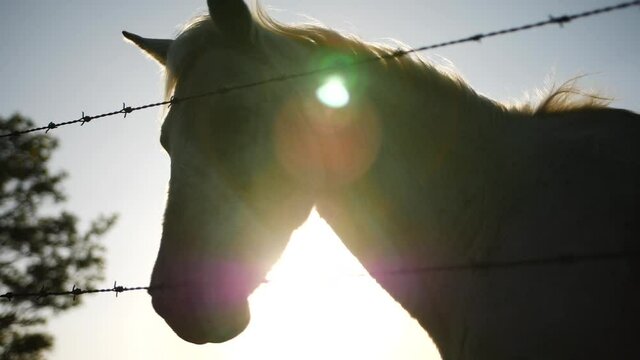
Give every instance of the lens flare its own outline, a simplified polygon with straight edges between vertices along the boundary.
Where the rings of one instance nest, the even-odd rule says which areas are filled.
[[[317,89],[316,93],[318,100],[328,107],[335,108],[341,108],[347,105],[350,99],[349,93],[344,83],[343,79],[337,76],[334,76],[327,79],[325,83]]]

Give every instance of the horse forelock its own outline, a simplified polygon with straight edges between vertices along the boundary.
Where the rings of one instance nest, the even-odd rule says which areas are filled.
[[[203,53],[211,46],[218,35],[209,15],[202,15],[194,18],[185,25],[172,44],[169,51],[167,61],[165,68],[165,76],[166,80],[165,87],[165,101],[170,98],[178,81],[184,73],[193,63],[198,57],[198,55]]]

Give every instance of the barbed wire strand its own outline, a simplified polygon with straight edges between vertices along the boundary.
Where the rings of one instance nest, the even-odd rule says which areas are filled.
[[[635,6],[640,6],[640,0],[635,0],[605,7],[598,8],[583,12],[555,17],[551,16],[546,20],[494,31],[474,35],[458,39],[405,50],[398,50],[389,54],[364,59],[347,64],[338,65],[302,72],[279,76],[233,86],[221,87],[211,91],[184,97],[173,97],[168,100],[135,107],[127,106],[125,102],[120,110],[110,112],[92,116],[88,116],[83,113],[81,117],[77,119],[58,123],[52,122],[45,126],[32,128],[0,135],[0,138],[12,137],[39,131],[49,132],[60,127],[79,123],[83,125],[97,119],[123,114],[125,118],[130,113],[144,109],[176,104],[180,102],[206,97],[226,94],[230,92],[252,88],[278,82],[282,82],[333,71],[342,70],[348,67],[357,66],[400,57],[415,53],[436,49],[469,42],[480,42],[484,39],[525,31],[550,25],[557,25],[561,27],[572,21],[628,8]]]
[[[369,273],[358,273],[341,276],[341,278],[364,277],[370,275],[374,277],[416,275],[430,273],[453,272],[485,271],[505,269],[528,268],[555,265],[561,266],[574,265],[592,262],[598,262],[620,260],[629,260],[640,257],[640,252],[619,251],[621,252],[609,252],[574,255],[568,254],[542,258],[534,258],[518,260],[494,261],[479,261],[466,263],[409,268],[386,271],[373,271]],[[129,287],[119,286],[115,281],[112,288],[94,289],[84,289],[78,288],[74,285],[70,291],[48,291],[43,287],[38,291],[18,293],[10,292],[0,295],[0,299],[11,300],[19,298],[31,298],[40,299],[55,296],[71,296],[75,298],[84,294],[107,293],[115,293],[117,298],[119,293],[146,290],[171,290],[171,288],[160,286],[147,286]],[[267,284],[275,281],[265,279],[262,283]]]
[[[79,288],[74,285],[70,291],[47,291],[45,287],[41,287],[40,291],[24,292],[21,293],[17,292],[10,292],[0,295],[0,299],[5,299],[10,301],[19,298],[33,298],[40,299],[48,297],[63,296],[71,296],[75,299],[77,297],[85,294],[104,293],[115,293],[117,298],[119,293],[137,291],[148,290],[153,288],[149,286],[127,287],[117,285],[115,281],[112,288],[94,289],[83,289]]]

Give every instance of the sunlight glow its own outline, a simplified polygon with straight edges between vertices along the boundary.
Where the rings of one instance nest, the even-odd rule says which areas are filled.
[[[297,359],[389,359],[394,353],[404,359],[439,359],[438,353],[428,336],[415,320],[379,286],[314,209],[305,223],[293,233],[287,248],[267,276],[268,283],[261,285],[249,298],[252,317],[249,327],[237,338],[217,347],[223,350],[224,359],[247,359],[276,358],[280,360]]]
[[[327,106],[333,108],[340,108],[346,106],[350,100],[350,96],[343,79],[338,76],[333,76],[328,78],[324,84],[317,89],[316,94],[318,99]]]

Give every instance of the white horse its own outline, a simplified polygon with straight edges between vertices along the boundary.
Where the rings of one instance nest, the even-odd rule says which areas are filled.
[[[313,205],[375,278],[430,334],[445,359],[568,359],[640,358],[638,331],[640,324],[640,267],[636,256],[640,247],[640,116],[627,111],[608,108],[595,97],[576,97],[570,84],[552,93],[538,107],[510,108],[481,96],[459,79],[417,58],[405,56],[286,81],[172,104],[162,127],[161,142],[171,158],[171,177],[162,240],[151,281],[153,307],[179,336],[192,343],[223,342],[241,334],[250,320],[247,297],[258,285],[287,243],[290,233],[304,221]],[[127,32],[123,34],[167,68],[167,94],[177,99],[226,86],[391,54],[395,49],[374,45],[316,26],[288,26],[277,23],[259,10],[253,15],[241,0],[208,0],[209,15],[194,20],[175,40],[146,39]],[[563,255],[573,256],[574,262],[530,261],[526,259],[553,259]],[[521,261],[521,266],[489,266]],[[447,266],[476,263],[484,266]],[[601,258],[596,254],[623,254]]]

